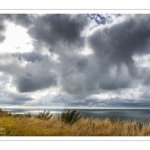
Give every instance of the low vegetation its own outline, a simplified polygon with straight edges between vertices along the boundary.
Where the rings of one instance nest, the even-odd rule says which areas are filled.
[[[54,115],[50,114],[50,111],[48,110],[44,110],[44,111],[39,113],[36,117],[40,119],[48,120],[49,119]]]
[[[0,109],[0,136],[150,136],[150,124],[146,124],[146,125],[140,122],[123,122],[118,120],[108,119],[99,119],[87,118],[83,118],[79,112],[78,114],[75,110],[73,111],[69,110],[65,111],[58,117],[52,117],[49,111],[43,111],[45,112],[39,114],[40,117],[34,116],[30,114],[22,115],[20,115],[9,113]],[[72,119],[69,118],[71,117]],[[74,119],[77,118],[79,119]]]
[[[82,118],[82,116],[80,112],[76,113],[78,112],[76,110],[72,110],[68,109],[68,110],[63,111],[60,116],[60,120],[66,123],[71,125],[78,121],[78,120]]]
[[[11,113],[10,113],[4,110],[0,109],[0,117],[3,116],[9,116],[13,114]]]

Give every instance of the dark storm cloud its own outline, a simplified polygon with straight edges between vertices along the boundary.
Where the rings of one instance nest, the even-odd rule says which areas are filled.
[[[28,32],[33,38],[38,40],[38,43],[35,43],[39,46],[45,44],[49,46],[50,50],[49,48],[50,51],[54,51],[59,44],[62,43],[63,43],[63,48],[59,51],[65,51],[65,45],[69,46],[70,45],[77,47],[83,46],[84,40],[84,39],[81,34],[87,22],[87,18],[86,15],[77,15],[59,14],[50,14],[46,15],[40,16],[35,20],[34,25]]]
[[[43,76],[39,75],[40,76],[34,75],[33,77],[33,75],[29,73],[30,74],[28,74],[25,76],[17,79],[16,84],[17,82],[17,88],[19,91],[20,92],[31,92],[39,90],[50,87],[51,86],[57,85],[56,84],[56,79],[55,81],[56,75],[52,73],[50,73],[46,75],[41,75]]]
[[[16,85],[19,92],[31,92],[47,88],[50,88],[52,86],[56,86],[57,84],[57,74],[55,70],[54,69],[55,65],[48,57],[44,57],[42,61],[34,63],[30,63],[26,65],[26,68],[24,68],[24,74],[20,74],[22,75],[16,77],[15,82]]]
[[[100,80],[100,88],[109,90],[112,89],[116,89],[124,87],[125,88],[129,86],[131,82],[132,84],[131,76],[133,80],[134,79],[139,77],[139,73],[137,68],[134,63],[133,56],[135,54],[147,54],[149,53],[150,41],[149,43],[150,37],[150,15],[137,15],[131,16],[133,15],[127,15],[125,20],[122,22],[114,24],[111,26],[106,27],[103,29],[97,29],[88,39],[90,47],[94,50],[95,56],[96,59],[100,66],[100,73],[104,74],[104,79],[102,83]],[[122,66],[123,65],[127,67],[127,71],[130,75],[126,79],[121,76],[120,75],[120,80],[116,78],[115,81],[110,74],[110,71],[113,66],[116,66],[119,70]],[[117,74],[122,75],[120,71],[119,73]]]
[[[141,82],[143,86],[150,87],[150,68],[148,67],[142,67],[141,72],[140,74],[142,78]]]
[[[26,53],[13,53],[12,56],[17,57],[20,61],[23,57],[26,61],[37,62],[35,61],[40,61],[44,58],[43,57],[40,53],[34,52],[30,52]]]
[[[46,88],[53,86],[57,84],[57,76],[55,72],[53,70],[53,65],[54,65],[52,61],[50,61],[48,57],[44,57],[44,59],[40,62],[36,61],[36,64],[35,62],[30,62],[25,66],[20,66],[21,63],[23,63],[23,59],[22,61],[17,59],[17,58],[9,54],[1,54],[0,56],[1,60],[0,67],[0,71],[9,75],[13,78],[13,83],[17,88],[18,91],[23,93],[26,92],[31,92]],[[33,59],[31,60],[33,61]],[[4,62],[6,63],[3,63]]]
[[[60,86],[63,91],[68,93],[69,94],[76,96],[82,97],[88,94],[94,93],[97,92],[98,88],[98,84],[97,80],[99,79],[99,74],[97,74],[97,64],[93,64],[93,59],[94,59],[91,55],[91,57],[74,54],[75,55],[70,55],[67,57],[61,57],[60,61],[63,63],[58,66],[59,68],[57,69],[59,77],[58,81]]]
[[[101,57],[104,56],[104,57],[109,56],[110,62],[112,62],[116,64],[125,63],[126,63],[127,67],[128,65],[132,65],[133,61],[132,58],[133,54],[142,53],[148,53],[150,35],[150,26],[149,28],[150,20],[150,15],[136,15],[133,17],[129,16],[126,20],[120,23],[112,25],[111,27],[107,27],[103,30],[98,30],[89,37],[89,42],[94,51],[97,55]]]
[[[5,21],[6,20],[4,15],[0,15],[0,43],[4,41],[5,39],[4,33],[6,29],[5,24],[4,20]]]
[[[130,87],[130,79],[119,76],[121,77],[117,78],[117,76],[115,77],[110,76],[106,75],[107,76],[103,76],[99,83],[99,87],[105,90],[115,90],[123,88]]]
[[[81,72],[88,66],[88,60],[84,58],[79,58],[79,60],[77,60],[76,65],[77,69]]]
[[[18,25],[20,25],[24,27],[28,27],[33,24],[33,15],[25,14],[19,14],[15,15],[15,23]]]

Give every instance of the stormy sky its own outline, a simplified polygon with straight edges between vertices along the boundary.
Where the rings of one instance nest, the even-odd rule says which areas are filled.
[[[97,107],[150,107],[150,27],[150,14],[0,14],[0,106],[52,106]]]

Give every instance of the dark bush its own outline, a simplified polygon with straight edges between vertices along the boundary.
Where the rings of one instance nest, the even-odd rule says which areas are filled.
[[[32,116],[30,112],[26,114],[25,113],[25,117],[31,117]]]
[[[80,112],[77,113],[76,111],[78,110],[73,110],[67,109],[69,110],[66,110],[63,112],[62,113],[60,116],[60,120],[64,122],[72,125],[73,124],[79,120],[82,116]]]
[[[44,110],[44,111],[39,113],[36,117],[40,119],[48,120],[49,119],[54,115],[50,114],[50,111],[48,110]]]

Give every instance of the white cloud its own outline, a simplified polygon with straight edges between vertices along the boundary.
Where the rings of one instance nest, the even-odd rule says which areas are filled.
[[[29,52],[33,50],[32,40],[30,36],[29,35],[28,33],[27,35],[27,29],[25,28],[10,22],[7,22],[7,27],[5,33],[5,40],[4,42],[0,44],[0,53],[14,53],[18,52],[22,53],[25,52]]]

